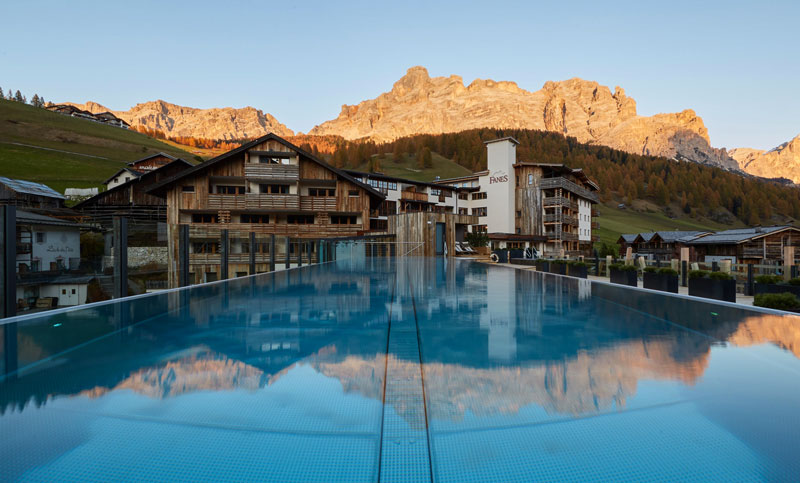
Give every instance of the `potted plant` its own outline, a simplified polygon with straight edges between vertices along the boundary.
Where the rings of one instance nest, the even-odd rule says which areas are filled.
[[[554,274],[565,275],[566,273],[566,261],[559,259],[555,259],[550,261],[549,268],[549,272]]]
[[[535,266],[537,271],[544,272],[549,272],[549,261],[545,259],[535,259]]]
[[[781,293],[761,293],[755,295],[753,305],[756,306],[794,312],[800,312],[800,300],[796,295],[786,292]]]
[[[780,275],[762,275],[755,278],[754,292],[757,296],[759,294],[782,293],[791,293],[800,298],[800,278],[796,278],[792,279],[785,283]]]
[[[730,274],[722,272],[710,272],[702,270],[693,270],[688,273],[689,279],[689,295],[731,302],[736,302],[736,282]]]
[[[638,286],[638,278],[636,268],[634,265],[617,264],[612,264],[610,267],[610,278],[611,282],[635,287]]]
[[[668,267],[664,268],[647,267],[644,269],[643,280],[643,284],[644,288],[674,293],[678,293],[678,272]]]
[[[588,274],[588,264],[582,261],[571,261],[567,263],[567,273],[569,276],[581,278],[587,278]]]

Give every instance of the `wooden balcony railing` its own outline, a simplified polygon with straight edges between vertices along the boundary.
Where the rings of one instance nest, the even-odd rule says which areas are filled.
[[[250,163],[245,163],[245,177],[263,180],[297,180],[299,177],[299,166],[295,165],[272,164]]]
[[[208,195],[208,207],[214,209],[257,209],[261,208],[268,209],[300,209],[300,204],[298,194],[274,194],[248,193],[243,195],[211,194]]]
[[[544,223],[557,223],[573,225],[577,225],[578,221],[577,217],[570,215],[546,214],[544,217]]]
[[[597,194],[563,177],[557,177],[555,178],[544,178],[540,180],[540,189],[553,189],[560,188],[571,192],[585,199],[589,199],[597,202]]]
[[[336,209],[336,197],[323,197],[301,196],[300,199],[300,209],[306,211],[327,211]]]
[[[573,210],[578,210],[578,206],[577,202],[564,197],[558,196],[552,196],[548,197],[543,197],[543,206],[547,207],[551,207],[560,206],[569,208]]]
[[[405,190],[401,192],[400,199],[406,200],[427,202],[429,200],[428,193]]]

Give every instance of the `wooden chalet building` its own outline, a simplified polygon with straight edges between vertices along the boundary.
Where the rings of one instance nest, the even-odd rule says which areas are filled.
[[[64,209],[65,196],[46,185],[30,181],[0,177],[0,205],[11,205],[19,208],[47,210],[47,211]]]
[[[632,247],[632,252],[637,255],[651,260],[668,261],[672,259],[680,259],[680,249],[685,246],[687,241],[712,233],[707,231],[661,231],[657,232],[647,232],[635,234],[622,234],[617,242],[620,246],[620,257],[624,257],[628,247]]]
[[[153,162],[153,158],[158,158],[158,167],[145,171],[136,171],[136,175],[129,175],[129,180],[124,180],[120,183],[112,183],[108,189],[75,205],[74,209],[80,211],[83,216],[83,221],[92,223],[106,229],[111,229],[113,216],[126,216],[132,223],[153,225],[152,231],[155,232],[155,223],[166,223],[166,203],[163,198],[147,192],[148,188],[191,168],[192,164],[184,160],[160,153],[129,164],[132,168],[124,168],[117,173],[116,177],[133,169],[142,161]]]
[[[195,283],[217,280],[220,256],[217,252],[220,229],[242,234],[253,232],[261,236],[274,234],[280,236],[311,239],[361,236],[370,231],[370,210],[377,210],[384,198],[383,194],[347,173],[334,167],[274,134],[268,134],[231,151],[186,170],[151,188],[149,193],[166,199],[169,254],[170,286],[177,286],[178,225],[190,225],[190,282]],[[232,243],[230,248],[229,275],[244,275],[249,273],[249,243]],[[268,244],[258,244],[257,271],[266,271]]]

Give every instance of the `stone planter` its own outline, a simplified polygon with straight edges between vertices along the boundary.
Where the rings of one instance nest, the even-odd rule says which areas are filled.
[[[610,279],[612,283],[621,284],[636,287],[638,286],[638,281],[637,272],[634,270],[619,270],[612,268],[610,270]]]
[[[643,284],[644,288],[674,293],[678,293],[679,289],[678,280],[678,275],[669,275],[649,272],[645,272],[643,276]]]
[[[554,274],[565,275],[566,273],[566,264],[562,263],[556,263],[550,262],[549,265],[549,272]]]
[[[800,286],[787,284],[768,284],[754,283],[754,294],[773,293],[781,293],[788,292],[800,297]]]
[[[708,278],[690,278],[688,282],[689,295],[723,301],[732,302],[736,302],[736,281],[732,279],[730,280],[716,280]]]
[[[571,266],[567,265],[567,273],[569,276],[586,279],[588,276],[588,266]]]
[[[544,272],[549,272],[550,263],[548,261],[539,259],[540,260],[536,260],[536,267],[537,271]]]

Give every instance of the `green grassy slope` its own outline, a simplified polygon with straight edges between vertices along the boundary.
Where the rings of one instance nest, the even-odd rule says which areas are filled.
[[[597,205],[599,227],[595,232],[601,242],[616,243],[622,233],[634,233],[665,230],[709,230],[714,231],[744,226],[740,223],[727,225],[705,219],[701,220],[687,217],[679,218],[670,218],[660,211],[645,212],[635,211],[631,208],[620,209],[615,206]]]
[[[463,176],[471,174],[470,170],[436,153],[432,153],[432,168],[418,169],[415,155],[406,154],[400,162],[394,162],[392,153],[388,153],[384,155],[384,159],[379,159],[378,155],[372,156],[373,160],[378,160],[380,164],[378,171],[386,175],[399,177],[417,181],[432,181],[436,176],[440,176],[442,179]],[[368,171],[368,167],[366,163],[351,168],[357,170]]]
[[[74,118],[16,102],[0,100],[0,176],[25,179],[44,183],[62,193],[66,187],[80,188],[98,186],[127,162],[161,151],[194,162],[198,161],[192,154],[139,133],[82,119]]]

